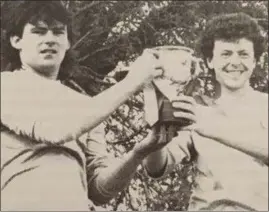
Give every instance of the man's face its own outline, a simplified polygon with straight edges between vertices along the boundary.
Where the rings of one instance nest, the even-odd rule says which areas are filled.
[[[34,69],[40,71],[40,72],[59,68],[67,50],[69,49],[70,45],[67,34],[67,28],[63,23],[57,22],[51,26],[49,26],[43,22],[39,22],[35,25],[28,23],[25,26],[21,38],[15,36],[11,42],[14,47],[19,50],[22,64],[29,66]],[[49,74],[47,73],[43,73],[44,75]]]
[[[244,87],[250,78],[256,64],[254,53],[254,47],[252,42],[244,38],[235,41],[231,41],[215,40],[213,52],[213,56],[211,60],[208,60],[208,64],[210,68],[215,70],[217,81],[220,83],[221,87],[224,87],[230,90],[237,90]]]

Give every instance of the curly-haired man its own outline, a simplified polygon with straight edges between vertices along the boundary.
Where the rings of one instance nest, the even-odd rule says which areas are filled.
[[[243,13],[235,13],[231,14],[223,14],[215,17],[207,23],[201,38],[201,51],[206,64],[215,74],[217,86],[220,90],[214,104],[210,106],[198,105],[191,97],[183,96],[176,98],[172,105],[178,110],[173,113],[175,117],[189,119],[194,123],[178,132],[178,136],[162,149],[151,154],[144,160],[144,166],[151,177],[160,177],[171,171],[176,165],[185,161],[193,161],[197,169],[197,173],[195,177],[195,185],[189,206],[189,210],[213,210],[217,211],[228,210],[251,210],[268,211],[268,205],[268,95],[254,90],[250,85],[249,80],[258,61],[263,51],[264,41],[260,27],[252,17]]]

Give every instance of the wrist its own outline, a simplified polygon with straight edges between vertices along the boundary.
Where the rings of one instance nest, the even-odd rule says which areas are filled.
[[[148,154],[145,150],[138,147],[137,146],[137,145],[133,148],[132,153],[133,157],[137,159],[137,160],[141,160],[141,161],[145,159],[148,155]]]
[[[157,150],[157,141],[155,136],[149,135],[150,136],[146,136],[143,140],[135,145],[133,149],[133,153],[135,154],[137,158],[144,159],[148,156],[150,155]]]

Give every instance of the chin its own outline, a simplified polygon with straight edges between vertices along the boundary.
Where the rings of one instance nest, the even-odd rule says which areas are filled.
[[[57,67],[58,66],[58,62],[57,62],[53,60],[49,61],[48,59],[47,61],[43,61],[40,65],[41,67],[46,68],[50,68]]]
[[[238,83],[235,82],[233,83],[226,83],[225,86],[226,87],[230,90],[234,91],[237,90],[244,88],[244,83],[240,83],[236,82]]]
[[[56,66],[53,64],[42,64],[42,66],[40,66],[41,71],[42,69],[48,71],[46,70],[51,70],[55,69]]]

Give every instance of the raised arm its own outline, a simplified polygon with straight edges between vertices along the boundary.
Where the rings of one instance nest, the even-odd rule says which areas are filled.
[[[99,132],[95,130],[91,132],[88,143],[88,147],[85,152],[87,165],[86,167],[87,171],[88,183],[88,197],[96,204],[103,204],[107,203],[110,199],[114,197],[126,187],[129,183],[133,177],[138,167],[142,162],[145,157],[153,151],[157,143],[154,131],[150,131],[147,136],[128,153],[125,155],[117,158],[107,153],[106,148],[104,137],[104,132],[102,128],[98,127]],[[99,135],[98,137],[95,135]],[[143,154],[141,153],[143,150]]]
[[[173,105],[174,107],[182,109],[187,112],[175,112],[175,116],[192,120],[195,123],[187,128],[195,131],[202,136],[210,138],[231,148],[236,149],[259,160],[268,165],[268,96],[263,94],[261,98],[254,99],[257,105],[254,110],[254,113],[249,111],[248,115],[253,117],[252,119],[248,117],[244,117],[233,119],[217,108],[197,105],[191,97],[187,97],[185,96],[179,97]]]
[[[236,149],[261,161],[265,164],[268,165],[268,126],[266,127],[261,124],[260,126],[245,128],[239,125],[236,125],[232,123],[233,124],[225,125],[221,131],[213,137],[215,141],[223,144],[229,147]],[[197,132],[203,135],[203,132],[198,129]]]
[[[104,139],[100,138],[105,133],[97,133],[100,135],[98,139],[95,134],[91,134],[88,147],[86,151],[88,184],[88,197],[96,203],[94,204],[102,204],[106,203],[124,189],[129,183],[133,177],[139,165],[144,161],[143,165],[146,165],[150,176],[153,169],[157,168],[159,170],[164,169],[164,164],[162,164],[163,159],[166,160],[166,157],[169,157],[169,168],[165,168],[168,172],[172,170],[179,159],[186,155],[181,151],[175,143],[173,147],[166,148],[167,140],[165,140],[161,137],[157,136],[156,130],[152,129],[148,134],[141,142],[137,143],[131,151],[122,157],[116,158],[110,155],[106,152]],[[154,158],[158,167],[153,167],[151,162],[154,156]],[[158,152],[163,152],[164,159]],[[176,150],[172,153],[170,150],[171,148]]]
[[[136,60],[130,68],[130,72],[125,79],[95,97],[90,98],[65,87],[65,86],[51,80],[43,79],[42,83],[33,88],[25,86],[21,88],[22,83],[35,83],[33,78],[26,82],[12,81],[11,73],[1,74],[1,123],[17,133],[26,135],[38,141],[63,142],[73,140],[92,129],[100,123],[142,86],[146,82],[150,80],[156,75],[158,75],[159,60],[154,56],[152,52],[144,51],[143,55]]]

